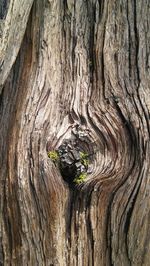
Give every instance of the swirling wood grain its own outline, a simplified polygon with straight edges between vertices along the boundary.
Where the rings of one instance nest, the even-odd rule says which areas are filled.
[[[149,17],[149,1],[135,0],[103,1],[93,0],[87,1],[61,0],[54,0],[45,1],[39,0],[34,2],[29,18],[28,14],[32,1],[24,1],[24,8],[28,8],[27,13],[21,12],[21,18],[25,20],[20,30],[20,20],[16,20],[10,31],[18,31],[17,43],[11,38],[7,40],[9,52],[3,57],[2,72],[2,90],[0,102],[0,136],[1,206],[1,234],[0,257],[1,265],[77,265],[81,266],[94,265],[149,265],[150,238],[149,223],[150,210],[149,189],[149,157],[150,153],[149,140],[150,133],[149,122],[150,101],[149,96]],[[91,172],[87,177],[86,182],[71,189],[63,179],[58,168],[51,161],[47,155],[47,147],[54,149],[58,148],[65,139],[71,139],[73,134],[77,127],[85,134],[78,144],[95,153],[90,162]],[[18,8],[11,16],[19,16]],[[18,6],[19,1],[10,1],[9,9],[13,2]],[[25,38],[21,37],[26,26]]]

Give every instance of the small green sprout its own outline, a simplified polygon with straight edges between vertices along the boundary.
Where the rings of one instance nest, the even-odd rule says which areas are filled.
[[[73,183],[79,184],[83,183],[85,180],[87,176],[87,174],[86,173],[82,173],[72,181],[75,182]]]
[[[86,167],[89,165],[89,160],[86,158],[88,158],[88,154],[84,152],[80,152],[80,160],[82,164]]]
[[[52,161],[56,162],[57,160],[58,162],[59,156],[57,151],[50,151],[48,152],[48,156]]]

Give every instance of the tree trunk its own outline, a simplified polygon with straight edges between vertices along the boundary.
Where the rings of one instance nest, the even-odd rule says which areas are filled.
[[[1,0],[0,7],[0,36],[1,40],[0,55],[0,85],[0,162],[1,196],[0,265],[18,265],[75,266],[136,265],[149,265],[150,239],[149,221],[150,217],[150,202],[149,198],[150,182],[149,160],[150,150],[149,139],[150,135],[149,120],[150,105],[149,90],[150,78],[149,74],[150,64],[149,44],[150,38],[150,23],[149,1],[135,0],[90,0],[86,1],[76,0]],[[90,170],[84,182],[76,184],[64,178],[58,164],[53,162],[47,155],[47,151],[56,151],[66,140],[70,144],[70,140],[77,140],[78,148],[90,154],[89,163]]]

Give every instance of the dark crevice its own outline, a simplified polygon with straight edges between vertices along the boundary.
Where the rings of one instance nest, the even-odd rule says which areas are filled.
[[[127,205],[130,203],[131,199],[132,199],[132,204],[128,211],[126,216],[126,220],[124,225],[125,239],[126,245],[126,249],[128,257],[129,261],[130,260],[129,251],[127,239],[128,238],[128,234],[129,230],[132,217],[132,215],[136,201],[136,200],[138,196],[142,181],[142,176],[140,182],[141,183],[139,183],[137,188],[136,188],[136,184],[135,187],[132,189],[135,190],[135,188],[137,190],[135,195],[133,199],[132,198],[133,193],[133,191],[132,191],[128,201]],[[136,183],[137,185],[138,181],[138,179]]]
[[[90,211],[91,203],[92,189],[86,194],[88,194],[88,198],[86,198],[86,207],[87,217],[86,221],[87,229],[87,234],[89,237],[91,248],[89,250],[91,249],[91,254],[89,251],[89,255],[92,259],[92,265],[90,266],[94,266],[94,237],[92,228],[91,219]],[[89,257],[89,261],[91,261],[90,259]]]
[[[98,0],[99,4],[99,17],[101,21],[101,19],[104,11],[104,7],[105,3],[104,2],[106,1],[102,0]],[[100,22],[100,21],[99,20],[99,22]]]
[[[106,26],[108,14],[108,3],[106,9],[107,7],[106,15],[105,19],[103,23],[103,30],[102,47],[101,56],[101,60],[100,65],[101,63],[100,70],[97,64],[96,78],[97,76],[97,82],[99,85],[99,70],[101,74],[100,75],[101,79],[100,80],[102,88],[101,89],[103,95],[103,99],[106,99],[105,94],[105,71],[104,54],[105,54],[104,49],[105,38],[106,30]],[[101,12],[101,16],[103,15],[102,10],[105,14],[104,10],[105,6],[105,4],[103,0],[100,4]]]
[[[131,36],[130,29],[129,14],[129,5],[128,0],[127,1],[127,15],[128,29],[128,46],[129,44],[128,51],[129,65],[129,78],[131,78],[131,67],[132,69],[131,64],[131,51],[132,53],[131,46]]]
[[[5,18],[7,14],[8,9],[10,0],[0,0],[0,19],[5,19]]]
[[[113,202],[114,194],[112,191],[111,197],[109,201],[110,202],[107,208],[106,223],[106,246],[108,250],[109,254],[108,256],[109,258],[109,265],[112,266],[113,266],[112,259],[112,243],[111,228],[111,203]]]
[[[71,231],[72,227],[76,221],[73,220],[73,216],[75,212],[75,204],[77,201],[78,192],[75,190],[70,190],[69,196],[68,199],[68,207],[66,209],[66,239],[68,243],[67,247],[68,249],[68,264],[66,265],[70,265],[71,258],[70,257],[71,252],[70,252],[73,246],[74,246],[74,242],[72,242],[72,238]]]
[[[72,81],[76,80],[75,79],[75,74],[76,72],[74,68],[75,68],[75,48],[77,43],[76,28],[76,16],[75,18],[76,10],[76,1],[74,1],[73,13],[72,20],[72,30],[71,28],[72,33],[72,37],[71,50],[72,66]]]
[[[4,87],[3,87],[1,92],[0,95],[0,120],[2,120],[2,118],[4,111],[3,111],[5,106],[4,101],[5,98],[4,93]],[[2,158],[1,157],[1,159],[2,159]]]
[[[134,11],[134,24],[135,40],[135,64],[137,72],[137,75],[138,87],[140,83],[140,75],[138,63],[138,59],[139,45],[139,39],[137,27],[137,9],[136,0],[134,0],[134,9],[133,7]]]
[[[89,20],[89,51],[88,49],[89,57],[89,64],[90,76],[90,80],[91,84],[93,80],[93,75],[95,66],[96,58],[95,60],[94,46],[94,42],[95,26],[95,18],[96,6],[91,6],[88,2],[87,4],[87,9]]]

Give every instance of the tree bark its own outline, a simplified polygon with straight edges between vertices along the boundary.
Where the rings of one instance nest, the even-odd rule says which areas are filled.
[[[149,1],[135,0],[90,0],[86,1],[74,0],[27,0],[21,1],[17,0],[3,1],[0,5],[0,36],[1,40],[0,55],[0,125],[0,164],[1,196],[0,265],[66,265],[70,266],[136,265],[149,265],[150,239],[149,221],[150,217],[150,202],[149,198],[150,182],[149,160],[150,150],[150,130],[149,126],[150,108],[149,86],[150,82],[150,52],[149,48],[150,34],[150,23]],[[79,148],[84,149],[93,154],[90,160],[90,172],[84,182],[78,185],[70,186],[62,177],[59,167],[50,160],[47,155],[48,150],[56,150],[66,140],[71,140],[74,134],[78,135],[79,141]]]

